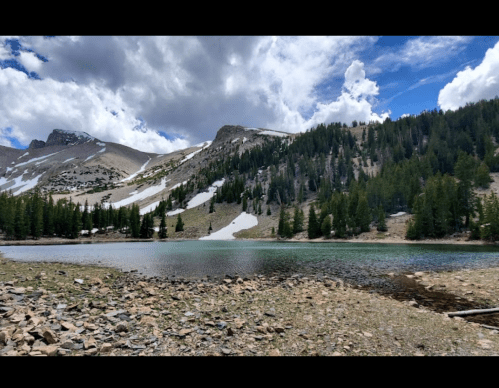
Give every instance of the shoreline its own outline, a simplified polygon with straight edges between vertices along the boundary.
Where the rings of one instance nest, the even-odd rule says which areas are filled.
[[[222,241],[242,241],[275,242],[306,243],[351,243],[374,244],[424,244],[433,245],[437,244],[456,245],[472,245],[499,246],[499,242],[488,242],[480,240],[444,239],[436,239],[408,240],[400,238],[366,239],[359,238],[345,239],[296,239],[260,238],[237,238],[229,240],[219,240]],[[43,238],[36,240],[0,240],[0,246],[21,246],[54,245],[67,245],[82,244],[105,243],[138,242],[170,242],[193,241],[201,241],[197,238],[165,239],[143,239],[121,238],[105,238],[83,239],[44,238]]]
[[[391,296],[356,288],[340,279],[323,276],[279,276],[231,277],[215,280],[199,279],[195,280],[150,278],[105,267],[75,264],[24,263],[0,258],[0,294],[3,308],[0,312],[0,356],[273,356],[497,356],[499,351],[499,331],[481,328],[481,323],[471,322],[458,317],[450,318],[431,301],[438,298],[438,288],[445,287],[466,299],[470,299],[468,289],[472,291],[474,299],[488,289],[487,299],[494,304],[499,298],[499,289],[492,288],[499,269],[462,271],[447,273],[423,272],[393,277],[394,281],[406,279],[418,286],[422,297],[416,301],[404,298],[398,300]],[[454,311],[456,307],[446,304],[443,311]],[[463,280],[470,284],[463,288]]]

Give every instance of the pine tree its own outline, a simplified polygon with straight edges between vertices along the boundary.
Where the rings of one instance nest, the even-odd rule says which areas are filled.
[[[261,215],[262,213],[261,203],[259,200],[258,205],[258,215]]]
[[[80,232],[82,229],[82,220],[79,203],[78,203],[75,208],[72,215],[73,218],[72,223],[71,238],[74,238],[73,239],[78,237]]]
[[[320,225],[318,221],[317,216],[315,212],[314,205],[312,204],[309,211],[308,226],[308,238],[310,239],[314,239],[320,236]]]
[[[165,212],[162,212],[161,219],[158,236],[161,239],[167,238],[167,231],[166,220],[166,216]]]
[[[209,213],[211,213],[215,212],[214,204],[215,204],[216,197],[214,195],[211,199],[210,204]]]
[[[476,187],[487,188],[489,188],[490,182],[491,182],[490,173],[488,166],[484,163],[482,162],[478,168],[477,169],[474,182]]]
[[[19,240],[27,238],[28,231],[26,227],[26,223],[25,204],[22,197],[18,197],[16,203],[14,219],[14,237]]]
[[[40,195],[38,187],[36,187],[32,199],[31,230],[31,234],[35,240],[40,238],[43,233],[43,201]]]
[[[133,204],[132,207],[130,215],[130,229],[132,238],[138,238],[140,235],[140,210],[138,204]]]
[[[267,216],[269,216],[271,215],[271,210],[269,205],[267,208],[267,214],[266,212]]]
[[[242,211],[245,212],[247,211],[248,205],[247,196],[245,195],[244,194],[242,206]]]
[[[285,214],[284,206],[282,205],[281,205],[279,218],[278,225],[277,233],[279,236],[283,236],[284,232]]]
[[[180,214],[178,214],[177,221],[177,223],[175,227],[175,232],[183,231],[184,229],[184,224],[183,222]]]
[[[377,230],[381,232],[383,232],[387,231],[387,227],[385,217],[385,212],[382,206],[380,205],[378,208],[378,219]]]
[[[302,232],[304,229],[304,215],[303,210],[302,210],[297,206],[296,205],[294,211],[293,228],[293,232],[294,234]]]
[[[324,219],[321,225],[321,227],[322,235],[327,239],[329,239],[331,235],[331,227],[332,229],[331,219],[329,215],[327,215]]]
[[[361,233],[364,232],[369,232],[370,228],[371,216],[366,195],[362,193],[359,197],[356,213],[356,221],[357,225],[360,229]]]

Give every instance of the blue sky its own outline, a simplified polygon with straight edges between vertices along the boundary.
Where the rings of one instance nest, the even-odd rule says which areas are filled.
[[[54,128],[84,131],[104,141],[112,141],[149,152],[164,153],[213,139],[221,125],[230,124],[273,129],[296,133],[323,123],[338,122],[395,120],[406,114],[416,114],[433,109],[454,110],[467,103],[499,96],[499,36],[403,36],[331,36],[228,36],[173,36],[85,36],[81,37],[5,36],[0,38],[0,145],[25,149],[33,138],[44,140]]]

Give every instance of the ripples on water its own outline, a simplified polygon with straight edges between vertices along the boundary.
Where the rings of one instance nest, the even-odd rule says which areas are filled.
[[[454,270],[464,268],[475,268],[499,265],[499,246],[386,244],[342,243],[304,243],[233,241],[189,241],[175,242],[162,242],[101,243],[89,244],[37,246],[6,246],[0,248],[4,256],[15,260],[30,261],[53,261],[84,264],[93,264],[116,267],[125,270],[137,269],[139,273],[149,276],[186,277],[221,277],[227,274],[231,275],[250,276],[256,274],[270,275],[275,273],[289,275],[297,273],[305,274],[325,274],[362,284],[369,285],[380,281],[380,276],[389,272],[410,272],[436,270]]]

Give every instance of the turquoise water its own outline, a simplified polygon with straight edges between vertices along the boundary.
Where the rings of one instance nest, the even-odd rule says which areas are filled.
[[[356,243],[301,243],[245,241],[174,241],[166,242],[97,243],[91,244],[32,246],[0,246],[0,251],[5,258],[24,261],[51,261],[84,264],[95,264],[115,267],[125,270],[137,269],[139,273],[149,276],[186,277],[222,277],[227,274],[231,275],[250,276],[256,274],[326,274],[366,284],[389,272],[409,272],[435,270],[454,270],[464,268],[482,268],[499,265],[499,247],[491,246],[459,245],[374,244]]]

